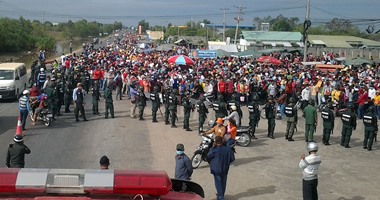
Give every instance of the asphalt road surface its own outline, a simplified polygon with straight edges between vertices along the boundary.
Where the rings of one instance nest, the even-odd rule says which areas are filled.
[[[163,117],[158,113],[158,119],[160,123],[153,124],[149,104],[145,111],[145,121],[129,118],[130,102],[125,98],[121,101],[114,101],[116,119],[104,119],[104,115],[100,116],[93,115],[91,111],[91,96],[87,94],[85,110],[89,122],[75,122],[74,113],[65,114],[52,123],[51,127],[45,127],[42,123],[32,126],[28,118],[25,134],[25,144],[31,148],[32,153],[26,156],[26,167],[31,168],[99,168],[98,162],[101,156],[106,155],[111,159],[111,169],[131,169],[166,170],[170,177],[174,176],[175,154],[175,144],[184,142],[186,154],[191,157],[201,138],[197,135],[197,112],[192,113],[190,124],[194,132],[187,132],[182,129],[183,107],[179,107],[179,117],[178,128],[173,129],[163,123]],[[304,138],[304,120],[300,116],[298,130],[295,136],[295,142],[289,142],[284,139],[286,121],[276,120],[275,140],[266,137],[266,119],[261,119],[256,136],[260,139],[252,140],[250,147],[237,147],[236,159],[230,169],[226,194],[226,199],[269,199],[302,199],[302,171],[298,166],[301,154],[306,153]],[[315,138],[319,145],[322,162],[320,169],[318,190],[320,199],[353,200],[373,200],[378,199],[379,171],[380,159],[379,143],[374,143],[373,152],[368,152],[362,148],[363,132],[362,122],[358,120],[358,129],[354,131],[351,143],[352,149],[344,149],[339,145],[341,124],[337,118],[334,134],[331,138],[332,146],[325,146],[321,144],[321,123],[319,123]],[[17,122],[18,110],[16,102],[0,102],[0,167],[5,167],[5,158],[8,144],[12,142]],[[206,163],[202,163],[200,167],[194,170],[192,180],[198,183],[205,189],[206,199],[215,199],[215,190],[212,176]],[[247,124],[247,110],[244,106],[243,126]],[[100,111],[104,110],[104,98],[100,103]],[[210,112],[208,120],[213,119],[214,113]]]

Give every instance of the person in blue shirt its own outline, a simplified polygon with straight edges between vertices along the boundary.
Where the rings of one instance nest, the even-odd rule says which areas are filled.
[[[184,153],[184,145],[182,144],[177,144],[176,147],[177,155],[176,153],[175,159],[176,163],[175,170],[175,179],[190,180],[191,180],[191,176],[193,172],[191,161],[188,156]]]
[[[22,130],[28,130],[25,127],[27,117],[30,111],[30,105],[29,98],[28,96],[30,92],[28,90],[24,90],[23,93],[23,94],[19,99],[20,118],[21,120],[22,126]]]

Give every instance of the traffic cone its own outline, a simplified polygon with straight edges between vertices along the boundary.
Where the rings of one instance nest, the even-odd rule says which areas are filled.
[[[18,117],[18,120],[16,130],[16,134],[14,135],[22,135],[22,126],[20,117]]]

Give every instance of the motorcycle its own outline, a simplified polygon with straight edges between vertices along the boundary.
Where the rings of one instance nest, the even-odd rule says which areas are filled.
[[[50,114],[48,109],[44,109],[39,113],[38,114],[36,120],[39,121],[43,121],[45,125],[46,127],[47,125],[47,127],[51,125],[53,115],[51,113]],[[34,120],[33,118],[33,114],[31,111],[29,114],[32,121]]]

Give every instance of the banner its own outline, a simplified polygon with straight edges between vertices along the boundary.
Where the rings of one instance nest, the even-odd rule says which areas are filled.
[[[190,57],[195,58],[204,58],[202,59],[209,58],[216,58],[217,56],[217,54],[215,50],[194,50],[191,55]]]

